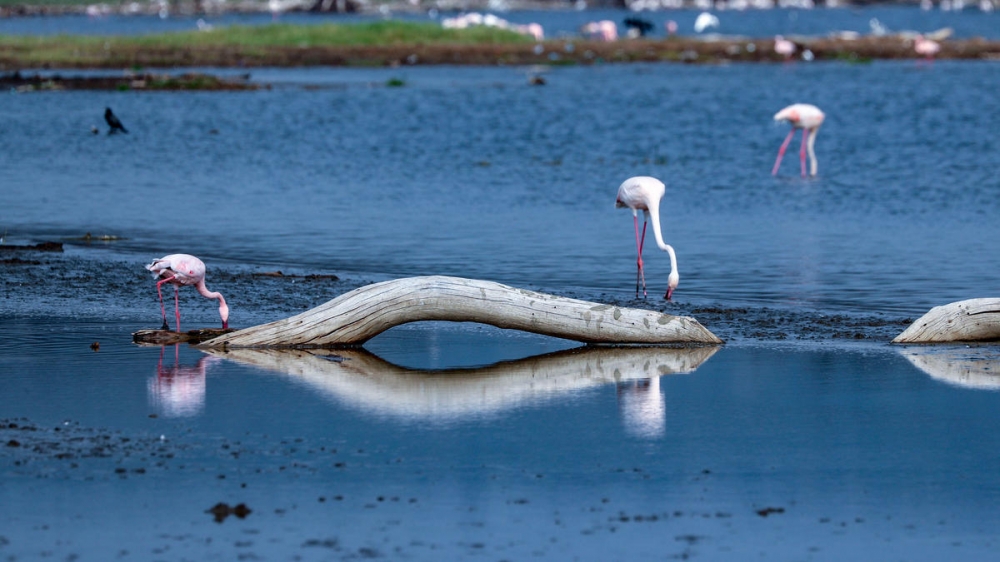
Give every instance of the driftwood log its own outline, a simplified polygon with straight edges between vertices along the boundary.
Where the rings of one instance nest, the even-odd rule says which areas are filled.
[[[955,302],[933,308],[927,313],[912,324],[891,342],[895,343],[932,343],[1000,341],[1000,298],[979,298]]]
[[[241,330],[206,341],[200,345],[207,348],[329,348],[358,346],[387,329],[414,321],[451,321],[489,324],[500,328],[515,329],[593,344],[722,344],[721,340],[692,318],[571,299],[515,288],[494,282],[443,276],[426,276],[400,279],[373,284],[356,289],[308,311],[289,318]]]
[[[700,346],[687,348],[655,347],[599,347],[581,348],[499,363],[485,367],[426,371],[409,369],[391,364],[363,349],[336,350],[262,349],[207,349],[211,355],[281,374],[302,383],[339,402],[386,414],[410,417],[477,416],[547,399],[586,388],[610,384],[639,384],[669,375],[691,373],[718,351],[719,346]]]

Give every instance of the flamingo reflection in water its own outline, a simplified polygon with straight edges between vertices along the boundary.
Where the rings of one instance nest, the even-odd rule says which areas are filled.
[[[646,379],[635,380],[618,384],[616,389],[619,407],[626,431],[637,437],[644,438],[659,438],[665,434],[665,400],[660,390],[660,377],[656,376]]]
[[[161,347],[156,376],[149,379],[147,386],[150,403],[164,417],[188,417],[196,415],[203,410],[206,393],[206,374],[209,367],[223,360],[219,357],[208,355],[203,356],[193,365],[184,366],[179,363],[179,344],[174,344],[174,361],[172,365],[164,366],[164,347]]]

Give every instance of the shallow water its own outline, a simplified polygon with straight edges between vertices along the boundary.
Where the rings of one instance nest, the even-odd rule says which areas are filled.
[[[653,557],[839,559],[990,559],[995,551],[998,383],[995,347],[890,347],[887,342],[927,308],[955,300],[995,295],[998,278],[997,86],[992,63],[868,64],[640,65],[546,69],[547,86],[528,87],[524,68],[264,69],[252,76],[274,88],[250,93],[57,92],[6,96],[0,107],[0,224],[7,244],[57,240],[67,245],[62,254],[20,253],[0,266],[0,474],[0,555],[13,559],[126,557],[183,559],[280,558],[649,558]],[[176,250],[198,254],[209,264],[209,286],[226,294],[236,328],[285,317],[374,280],[439,273],[489,279],[577,298],[693,315],[729,343],[695,350],[582,349],[570,342],[464,324],[416,324],[391,330],[366,344],[367,354],[332,356],[205,355],[194,349],[136,347],[129,334],[160,323],[155,290],[142,264]],[[682,282],[671,304],[661,300],[669,265],[662,253],[646,253],[651,298],[634,300],[634,241],[629,213],[612,207],[620,181],[642,173],[666,180],[664,235],[677,249]],[[829,114],[818,138],[820,177],[802,180],[791,149],[777,178],[768,174],[786,129],[770,124],[772,113],[794,101],[813,101]],[[181,301],[186,327],[218,325],[215,307],[188,290]],[[128,135],[89,134],[110,105],[132,132]],[[217,502],[247,503],[252,513],[215,523],[205,511]],[[253,276],[280,269],[287,274],[334,273],[340,280]],[[114,242],[82,242],[84,232],[124,237]],[[402,89],[383,86],[393,76],[406,81]]]
[[[292,558],[308,560],[374,557],[432,560],[477,557],[516,559],[535,557],[590,560],[678,557],[715,560],[754,556],[802,559],[990,559],[996,550],[998,444],[994,431],[1000,395],[917,367],[914,357],[956,359],[947,349],[867,347],[805,350],[780,344],[691,349],[598,349],[558,352],[489,367],[447,372],[409,371],[386,361],[413,361],[412,350],[447,351],[497,345],[541,348],[549,340],[458,325],[404,329],[370,346],[386,357],[341,351],[342,362],[325,353],[238,352],[220,359],[188,348],[140,348],[128,343],[129,325],[92,323],[44,324],[51,349],[13,344],[29,326],[3,323],[0,368],[4,375],[0,501],[0,552],[14,560],[48,557],[103,561],[110,557],[183,559]],[[218,502],[245,503],[252,512],[216,523],[206,510]],[[100,352],[87,349],[91,337],[101,338]],[[982,354],[972,353],[974,364],[983,365]]]
[[[944,302],[991,294],[998,287],[997,223],[996,136],[1000,112],[990,63],[937,63],[930,68],[908,61],[856,64],[688,66],[640,65],[548,69],[546,87],[528,88],[524,68],[419,68],[364,70],[266,70],[255,75],[276,88],[252,93],[156,93],[60,92],[6,97],[0,115],[9,124],[0,133],[7,160],[0,171],[2,222],[9,243],[106,233],[128,238],[103,249],[139,261],[184,248],[216,267],[299,268],[365,278],[441,274],[490,279],[550,291],[573,291],[590,300],[606,292],[619,299],[634,295],[634,236],[629,212],[612,208],[619,182],[635,174],[661,177],[669,188],[662,206],[664,238],[677,249],[681,280],[676,304],[769,306],[912,315]],[[817,140],[820,176],[799,179],[797,151],[790,151],[777,178],[768,173],[787,129],[770,121],[776,110],[797,100],[815,103],[829,114]],[[132,134],[90,135],[105,105],[113,106]],[[662,296],[670,263],[656,250],[646,260],[651,291]],[[403,88],[382,87],[391,76],[406,80]]]

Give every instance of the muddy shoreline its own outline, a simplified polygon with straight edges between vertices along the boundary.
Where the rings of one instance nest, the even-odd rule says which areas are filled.
[[[334,66],[363,67],[387,67],[421,65],[589,65],[605,63],[668,62],[715,64],[734,62],[780,62],[784,59],[774,52],[772,39],[721,38],[713,40],[686,38],[672,38],[661,40],[627,40],[608,42],[562,39],[537,43],[493,45],[398,45],[319,47],[272,47],[267,49],[232,47],[192,47],[179,49],[147,47],[109,49],[97,56],[70,56],[39,62],[30,58],[30,54],[0,46],[0,70],[9,71],[37,68],[86,69],[217,67],[224,68]],[[855,39],[818,38],[797,41],[801,47],[810,51],[816,61],[833,60],[862,63],[878,59],[917,59],[910,40],[902,37],[867,37]],[[1000,60],[1000,42],[977,39],[945,41],[937,59]]]

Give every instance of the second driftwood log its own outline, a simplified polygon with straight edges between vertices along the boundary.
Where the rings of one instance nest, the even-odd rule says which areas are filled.
[[[226,334],[203,343],[202,347],[305,348],[326,348],[359,346],[376,335],[395,326],[417,321],[442,321],[475,322],[594,344],[719,344],[723,342],[693,318],[566,298],[520,289],[489,281],[440,276],[427,276],[392,280],[361,287],[296,316]]]
[[[923,316],[911,324],[907,329],[894,339],[892,343],[931,343],[1000,341],[1000,298],[979,298],[955,302],[933,308]]]

